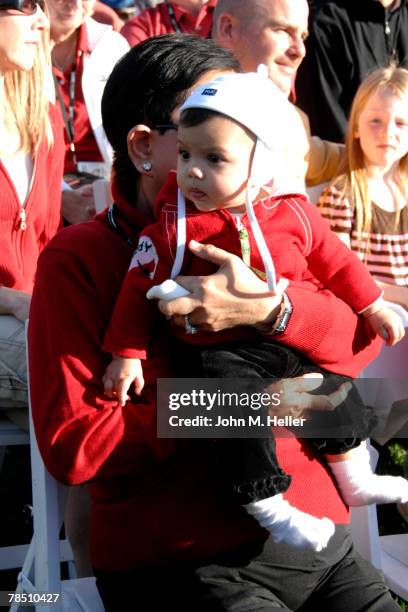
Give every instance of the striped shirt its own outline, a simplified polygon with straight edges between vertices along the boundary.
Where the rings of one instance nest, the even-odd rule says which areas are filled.
[[[372,217],[371,232],[363,232],[362,237],[358,239],[355,224],[354,207],[350,200],[342,196],[340,191],[335,187],[331,187],[322,194],[319,203],[322,216],[330,222],[331,228],[334,232],[349,234],[350,238],[351,249],[365,262],[374,278],[381,281],[401,286],[408,286],[408,208],[407,204],[400,212],[397,224],[397,212],[391,212],[384,210],[373,202],[371,203]]]

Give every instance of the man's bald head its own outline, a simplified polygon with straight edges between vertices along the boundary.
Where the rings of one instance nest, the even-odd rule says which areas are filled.
[[[260,0],[218,0],[217,4],[214,10],[214,14],[213,19],[214,23],[217,23],[219,16],[223,13],[228,13],[238,18],[243,23],[249,23],[258,17],[265,11],[264,1]]]
[[[270,77],[285,93],[289,94],[296,71],[305,54],[304,41],[307,35],[308,5],[306,0],[218,0],[214,15],[213,37],[220,46],[230,49],[240,62],[244,71],[255,71],[258,65],[262,63],[267,65]]]

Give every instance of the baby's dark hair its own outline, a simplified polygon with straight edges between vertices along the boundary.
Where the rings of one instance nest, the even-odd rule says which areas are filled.
[[[220,113],[216,111],[207,109],[199,108],[188,108],[182,112],[180,117],[179,124],[183,127],[189,128],[191,127],[195,127],[204,123],[209,120],[215,116],[225,116]]]
[[[182,127],[189,128],[198,126],[204,123],[214,117],[223,117],[234,123],[238,124],[248,135],[251,139],[256,140],[256,136],[245,126],[231,117],[215,110],[203,108],[186,108],[181,114],[179,124]]]

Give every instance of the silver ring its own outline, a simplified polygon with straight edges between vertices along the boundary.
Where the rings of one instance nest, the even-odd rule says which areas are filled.
[[[198,331],[198,327],[192,324],[190,319],[190,315],[188,314],[184,316],[186,334],[191,335],[197,334],[199,330]]]

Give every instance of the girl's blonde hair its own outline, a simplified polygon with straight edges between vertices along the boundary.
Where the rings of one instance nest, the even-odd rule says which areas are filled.
[[[20,151],[36,153],[41,141],[45,137],[49,146],[51,146],[53,139],[48,107],[50,101],[46,92],[47,79],[51,78],[51,70],[49,36],[49,32],[46,28],[42,33],[41,40],[32,69],[28,71],[16,70],[6,72],[4,76],[4,83],[2,101],[2,113],[6,125],[17,128],[20,138]]]
[[[352,104],[346,137],[346,145],[345,154],[339,177],[335,181],[336,186],[341,190],[343,196],[348,197],[354,205],[354,214],[356,222],[355,228],[362,251],[367,253],[369,246],[367,240],[371,227],[372,220],[371,203],[368,188],[368,174],[365,162],[365,158],[359,140],[356,135],[359,118],[369,99],[373,95],[379,90],[388,90],[400,98],[404,97],[408,100],[408,70],[391,65],[390,66],[377,69],[373,72],[362,82],[357,91]],[[405,199],[408,199],[408,152],[399,162],[396,180],[398,186]],[[399,222],[399,212],[395,221]]]

